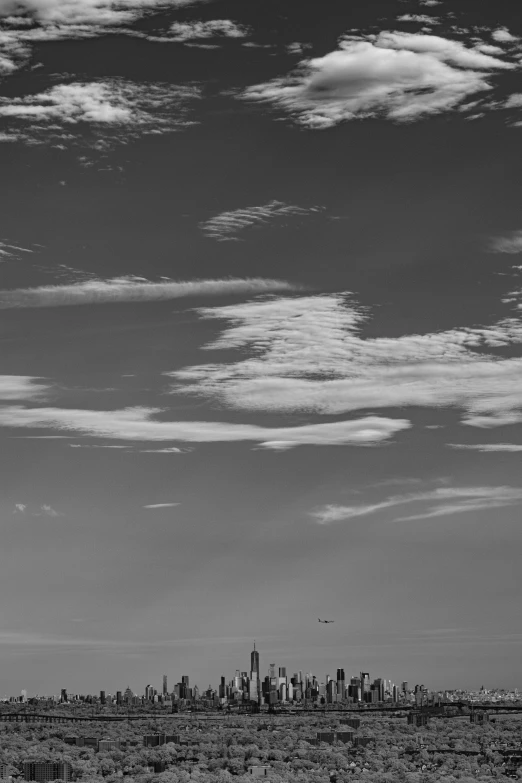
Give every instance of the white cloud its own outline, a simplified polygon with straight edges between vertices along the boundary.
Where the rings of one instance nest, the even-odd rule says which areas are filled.
[[[429,16],[425,14],[411,14],[407,13],[397,17],[397,21],[408,22],[412,22],[430,25],[436,25],[440,24],[440,20],[438,18]]]
[[[179,501],[173,503],[161,503],[151,504],[143,506],[144,509],[157,509],[170,508],[175,507],[180,505]]]
[[[20,252],[27,253],[31,253],[34,252],[30,249],[24,248],[16,245],[12,245],[8,243],[0,241],[0,260],[2,257],[7,258],[16,258]]]
[[[510,95],[502,107],[508,109],[511,108],[522,108],[522,93],[516,93],[511,95]]]
[[[495,252],[513,254],[522,253],[522,230],[517,230],[506,236],[494,238],[491,243],[491,249]]]
[[[33,399],[43,394],[49,388],[45,385],[37,383],[39,379],[28,376],[22,376],[0,375],[0,401],[14,400]]]
[[[369,117],[382,116],[395,121],[413,121],[429,114],[439,113],[460,107],[469,96],[491,89],[487,75],[517,67],[514,62],[493,57],[475,48],[468,48],[461,42],[436,36],[383,31],[377,35],[350,35],[342,39],[337,50],[324,56],[303,61],[297,70],[287,76],[248,88],[241,96],[245,99],[271,103],[281,106],[301,124],[317,129],[327,128],[346,120]]]
[[[242,231],[253,226],[265,224],[292,216],[301,216],[322,211],[322,207],[314,207],[306,208],[286,204],[277,200],[273,200],[265,205],[242,208],[230,211],[224,212],[201,223],[200,228],[207,237],[222,241],[237,241],[237,234]]]
[[[16,503],[15,506],[13,513],[20,513],[24,514],[27,508],[27,505],[22,503]]]
[[[494,444],[448,444],[448,446],[455,449],[468,450],[472,450],[486,453],[489,452],[522,452],[522,444],[504,443],[496,443]]]
[[[392,496],[381,502],[365,505],[343,506],[333,504],[324,506],[310,514],[319,524],[325,525],[379,513],[388,509],[404,505],[424,503],[432,504],[423,512],[407,517],[401,517],[394,521],[406,521],[478,511],[517,505],[522,501],[522,490],[505,486],[498,487],[465,487],[461,488],[443,487],[431,491]]]
[[[198,311],[204,319],[224,319],[228,323],[221,336],[205,349],[239,349],[242,353],[237,361],[190,366],[169,374],[177,381],[173,393],[200,395],[241,410],[310,411],[322,414],[339,414],[363,410],[412,407],[455,407],[464,411],[466,424],[481,427],[496,426],[521,419],[522,413],[522,358],[500,358],[490,351],[499,347],[522,343],[522,322],[518,319],[505,319],[489,327],[462,328],[431,334],[415,334],[394,338],[361,338],[359,333],[369,314],[344,295],[329,294],[265,299],[222,307],[203,308]]]
[[[246,37],[249,31],[246,27],[240,25],[230,20],[219,19],[207,21],[177,22],[172,24],[169,31],[169,40],[177,42],[181,42],[219,37],[238,39]]]
[[[13,26],[18,21],[24,24],[30,19],[41,24],[64,25],[119,25],[132,23],[148,12],[193,5],[199,0],[123,0],[55,0],[2,0],[0,8],[0,17],[8,17],[8,23]]]
[[[175,453],[177,454],[185,452],[181,449],[176,447],[168,447],[161,449],[144,449],[140,450],[140,453],[166,454],[170,454]]]
[[[39,511],[35,513],[35,516],[45,516],[54,518],[56,517],[63,516],[63,514],[57,511],[47,504],[40,505]]]
[[[137,277],[124,277],[105,280],[91,280],[65,285],[55,285],[24,289],[0,290],[0,309],[49,307],[126,302],[140,302],[170,300],[184,297],[213,296],[224,296],[267,293],[292,290],[293,286],[288,282],[258,278],[238,278],[207,280],[179,281],[165,280],[153,282]],[[2,394],[2,381],[0,375],[0,399]]]
[[[314,424],[292,427],[263,427],[255,425],[189,421],[182,422],[158,420],[152,417],[162,412],[157,409],[136,408],[112,411],[102,411],[47,408],[25,408],[18,406],[0,407],[0,426],[15,428],[51,428],[59,430],[82,432],[91,436],[133,441],[179,441],[199,443],[251,441],[264,444],[266,448],[272,448],[269,444],[284,442],[293,446],[302,445],[346,445],[365,446],[379,444],[411,426],[408,420],[372,416],[355,420]]]
[[[191,124],[187,118],[190,101],[199,98],[199,91],[196,87],[161,84],[139,84],[119,79],[91,82],[74,82],[56,85],[44,92],[20,97],[0,97],[0,118],[10,121],[7,136],[32,143],[44,143],[50,138],[58,139],[63,144],[77,137],[81,139],[84,132],[75,128],[79,123],[93,125],[114,143],[124,143],[130,139],[149,133],[165,133],[181,129]],[[91,144],[101,146],[99,135]]]
[[[519,38],[511,34],[507,29],[508,28],[503,27],[493,31],[491,35],[494,40],[501,43],[509,43],[514,42],[519,40]]]

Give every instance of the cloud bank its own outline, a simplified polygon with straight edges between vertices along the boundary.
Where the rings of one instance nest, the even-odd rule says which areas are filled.
[[[167,40],[178,42],[217,38],[225,38],[238,39],[246,37],[249,29],[230,20],[220,19],[207,21],[177,22],[172,24],[169,30],[169,36]]]
[[[164,133],[182,129],[191,124],[188,115],[191,102],[200,97],[199,88],[192,86],[176,86],[165,84],[140,84],[119,79],[91,82],[73,82],[57,85],[41,93],[19,97],[0,97],[0,118],[7,123],[3,141],[14,140],[27,141],[31,143],[43,143],[52,138],[63,144],[69,143],[71,139],[82,139],[83,131],[78,125],[92,125],[115,143],[124,143],[133,138],[152,133]],[[99,141],[98,136],[92,143]]]
[[[0,427],[23,428],[51,428],[59,430],[82,432],[86,435],[130,441],[178,441],[200,443],[249,441],[258,443],[269,450],[283,450],[299,445],[370,446],[387,440],[395,434],[410,427],[410,422],[403,419],[388,419],[374,416],[356,420],[314,424],[295,427],[265,427],[253,425],[190,421],[186,422],[160,421],[152,417],[163,412],[158,409],[136,408],[112,411],[72,410],[55,408],[26,408],[19,406],[0,407]]]
[[[226,296],[250,294],[258,294],[292,290],[293,286],[289,282],[259,278],[202,280],[184,281],[163,280],[159,282],[152,282],[142,278],[130,276],[105,280],[89,280],[67,285],[55,285],[5,291],[0,291],[0,309],[31,308],[113,303],[163,301],[185,297],[212,296]]]
[[[369,316],[368,312],[357,306],[348,295],[328,294],[274,298],[222,307],[203,308],[198,311],[203,319],[223,319],[227,324],[221,336],[205,349],[239,349],[242,353],[237,361],[190,366],[169,374],[176,380],[173,393],[203,396],[238,409],[277,411],[311,411],[322,414],[340,414],[357,411],[407,407],[458,408],[464,412],[464,423],[479,427],[489,427],[522,421],[522,359],[497,357],[494,349],[522,343],[522,322],[518,319],[505,319],[489,327],[465,328],[430,334],[415,334],[394,338],[362,339],[359,333]]]
[[[506,55],[500,58],[484,53],[477,46],[467,47],[460,41],[430,35],[383,31],[376,35],[348,35],[341,40],[338,49],[321,57],[305,60],[289,75],[250,87],[242,95],[243,99],[273,104],[285,110],[299,123],[313,129],[326,129],[343,121],[379,116],[399,122],[418,120],[426,116],[456,109],[466,109],[463,105],[468,98],[492,89],[488,76],[520,67]]]

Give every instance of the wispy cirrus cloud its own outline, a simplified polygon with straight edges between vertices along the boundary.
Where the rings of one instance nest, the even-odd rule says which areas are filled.
[[[484,487],[442,487],[431,491],[392,496],[381,502],[363,505],[327,505],[310,513],[318,524],[325,525],[366,516],[371,516],[396,507],[413,504],[427,504],[427,508],[417,514],[399,517],[396,521],[410,521],[492,509],[516,505],[522,503],[522,489],[504,486]]]
[[[10,258],[17,258],[20,253],[30,253],[34,252],[33,250],[8,243],[6,242],[0,241],[0,260]]]
[[[171,300],[184,297],[250,295],[292,290],[294,286],[288,282],[261,278],[239,278],[181,281],[163,279],[159,282],[153,282],[140,277],[130,276],[105,280],[90,279],[76,283],[7,290],[0,290],[0,309],[51,307],[94,304],[158,301]]]
[[[100,133],[107,144],[119,144],[150,133],[156,134],[176,131],[193,124],[188,118],[190,103],[200,97],[199,87],[195,86],[178,86],[167,84],[140,84],[120,79],[112,79],[87,82],[73,82],[57,84],[44,92],[16,97],[0,97],[0,119],[6,123],[3,140],[11,139],[34,144],[45,143],[52,139],[64,145],[76,143],[100,148]],[[83,132],[86,125],[98,128],[96,137],[91,138]]]
[[[515,254],[522,253],[522,230],[516,230],[504,236],[497,237],[492,239],[490,244],[491,250],[498,253]],[[522,99],[519,104],[522,106]]]
[[[151,504],[143,506],[144,509],[158,509],[171,508],[179,506],[181,504],[178,502],[171,502],[167,503],[159,503]]]
[[[464,423],[478,427],[493,427],[522,420],[522,359],[501,357],[495,353],[495,349],[522,343],[522,322],[516,318],[505,319],[488,327],[458,328],[436,333],[406,335],[394,338],[362,338],[359,333],[369,318],[369,312],[357,305],[349,294],[324,294],[274,298],[221,307],[201,308],[198,312],[203,319],[223,319],[227,324],[220,337],[204,347],[208,349],[241,350],[237,361],[189,366],[169,374],[177,382],[172,391],[178,394],[192,394],[216,400],[231,407],[250,410],[295,411],[301,410],[324,414],[339,414],[356,411],[406,407],[459,408],[464,412]]]
[[[383,31],[378,34],[348,35],[341,39],[338,49],[323,56],[302,61],[298,68],[287,76],[249,87],[242,95],[243,99],[272,104],[283,109],[299,123],[313,129],[329,128],[343,121],[379,116],[398,122],[415,121],[427,115],[465,108],[465,102],[469,97],[491,90],[490,75],[516,69],[521,65],[504,52],[501,58],[483,53],[476,45],[466,46],[462,41],[438,36],[391,31]]]
[[[369,446],[381,443],[411,426],[408,420],[373,416],[353,420],[288,427],[264,427],[256,425],[198,421],[167,421],[153,418],[163,412],[158,409],[135,408],[111,411],[80,410],[53,408],[26,408],[19,406],[0,407],[0,427],[19,428],[50,428],[83,433],[87,435],[129,441],[177,441],[197,443],[238,442],[255,442],[270,450],[281,450],[300,445],[339,445]]]
[[[322,207],[315,207],[306,208],[287,204],[277,200],[273,200],[264,205],[248,207],[224,212],[200,223],[200,228],[207,237],[220,241],[239,241],[238,234],[246,229],[256,226],[277,222],[281,223],[286,217],[304,216],[322,211]]]
[[[451,448],[456,449],[477,451],[486,453],[491,452],[522,452],[522,444],[504,443],[482,444],[455,444],[446,444]]]

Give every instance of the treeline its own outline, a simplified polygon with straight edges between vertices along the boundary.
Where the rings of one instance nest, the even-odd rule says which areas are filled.
[[[75,725],[6,724],[0,734],[0,763],[6,763],[14,776],[20,775],[25,761],[66,761],[71,763],[73,778],[84,783],[221,783],[247,775],[251,765],[270,765],[270,781],[284,783],[357,783],[361,781],[376,783],[456,783],[511,781],[514,774],[522,779],[522,772],[505,765],[505,757],[495,749],[522,747],[521,723],[514,720],[477,726],[461,720],[438,719],[420,730],[406,724],[405,720],[373,719],[363,720],[357,734],[375,739],[369,747],[356,749],[350,744],[341,744],[312,746],[306,740],[321,730],[339,728],[336,718],[312,716],[291,720],[282,718],[266,719],[241,718],[211,726],[204,722],[177,723],[174,730],[172,720],[145,721],[138,723],[101,725],[95,722]],[[74,735],[116,739],[139,740],[140,744],[126,749],[97,752],[91,748],[71,746],[63,740]],[[141,745],[143,734],[180,733],[180,743],[151,748]],[[167,771],[156,774],[150,770],[162,761]],[[481,755],[468,756],[458,753],[465,750],[474,751]]]

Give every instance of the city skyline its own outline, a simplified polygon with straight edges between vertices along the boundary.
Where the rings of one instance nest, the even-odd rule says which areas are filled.
[[[522,635],[516,618],[521,600],[522,309],[521,262],[522,17],[513,0],[352,0],[9,0],[0,2],[0,692],[51,692],[70,683],[87,692],[118,682],[142,687],[181,672],[205,687],[239,665],[248,669],[254,638],[262,663],[317,672],[363,670],[438,688],[519,687]]]

